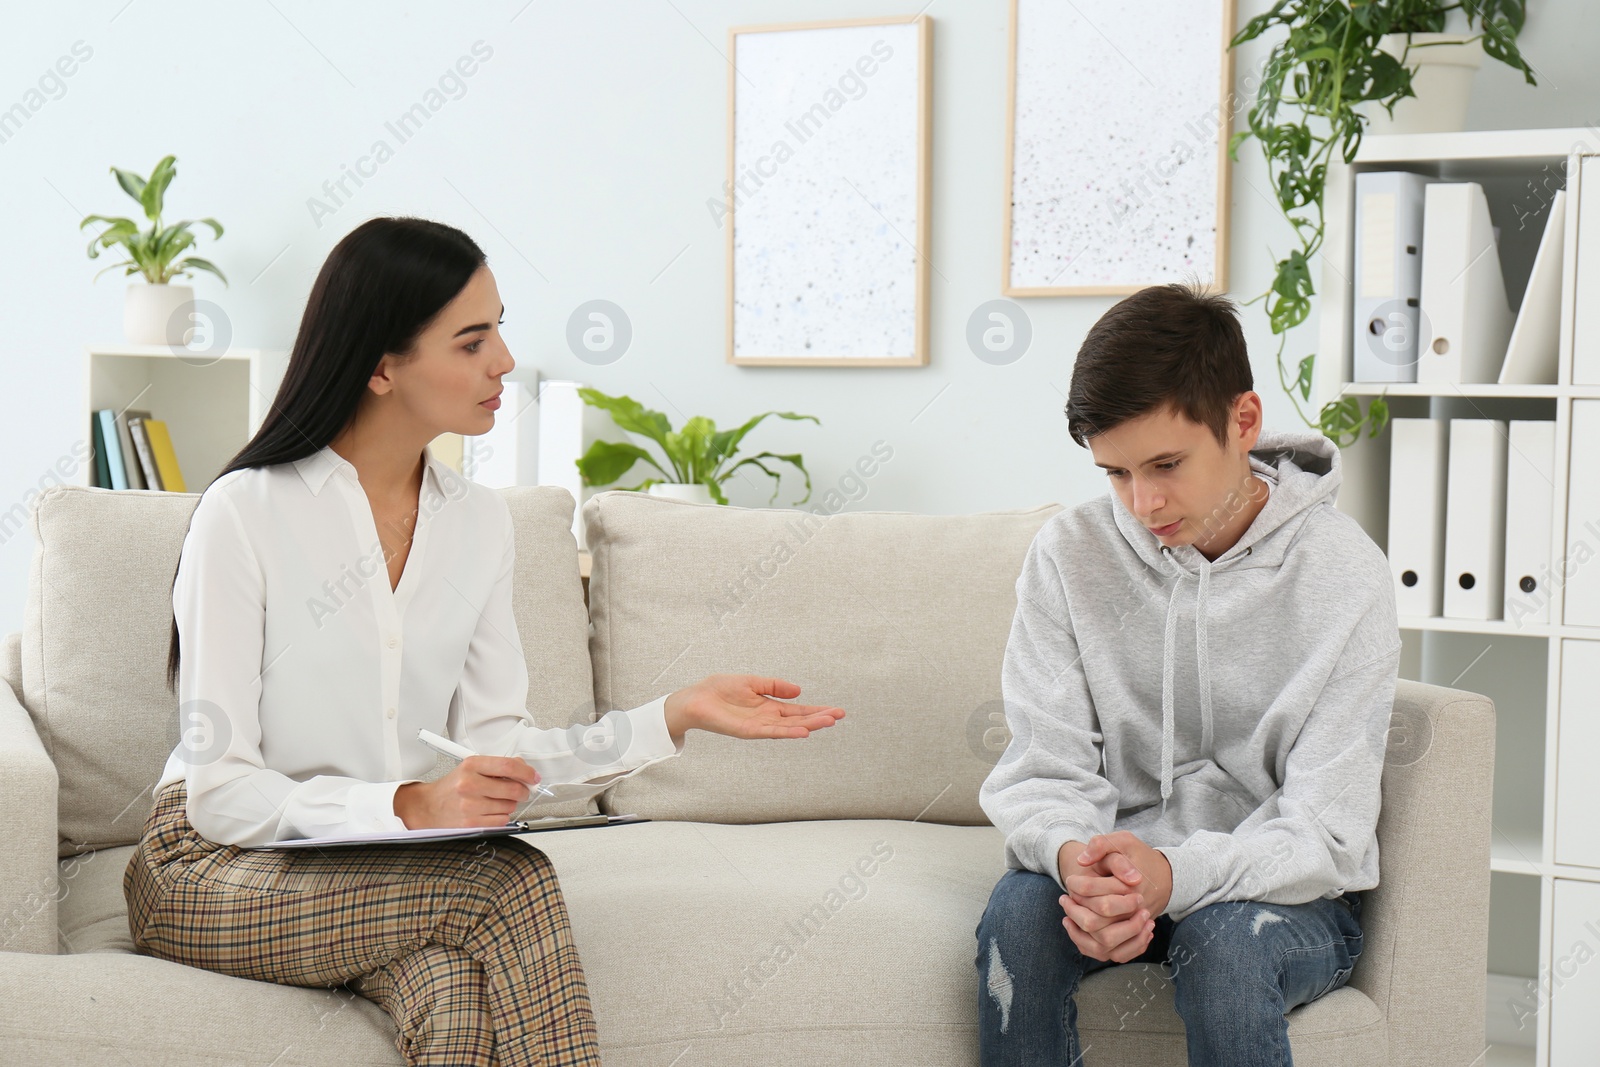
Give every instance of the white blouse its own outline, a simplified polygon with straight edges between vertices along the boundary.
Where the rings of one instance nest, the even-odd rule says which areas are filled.
[[[186,779],[188,820],[206,839],[221,844],[254,845],[295,837],[404,830],[392,806],[396,788],[432,770],[436,756],[416,737],[419,727],[442,734],[481,754],[522,756],[561,800],[591,797],[613,782],[681,751],[666,729],[664,698],[565,728],[538,729],[526,709],[530,680],[512,609],[514,529],[508,505],[495,489],[469,481],[427,452],[413,541],[398,586],[392,589],[372,510],[354,466],[329,447],[294,462],[232,471],[203,492],[183,545],[172,597],[182,652],[177,685],[181,736],[156,787]]]

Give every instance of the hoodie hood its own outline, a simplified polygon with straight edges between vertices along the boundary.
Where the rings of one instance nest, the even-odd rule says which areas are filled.
[[[1213,562],[1191,545],[1167,547],[1127,509],[1115,493],[1110,494],[1116,526],[1133,550],[1163,580],[1172,581],[1165,622],[1162,667],[1162,724],[1161,793],[1163,814],[1172,789],[1175,738],[1175,655],[1179,597],[1195,597],[1195,635],[1203,749],[1209,751],[1213,742],[1212,698],[1207,635],[1207,604],[1213,572],[1281,566],[1309,511],[1319,504],[1334,504],[1340,482],[1340,453],[1335,443],[1320,434],[1263,430],[1248,457],[1252,472],[1267,484],[1270,498],[1239,540]]]

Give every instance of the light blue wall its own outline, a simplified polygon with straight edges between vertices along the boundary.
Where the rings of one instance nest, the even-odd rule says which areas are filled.
[[[81,437],[83,345],[120,339],[123,280],[85,259],[77,224],[83,214],[127,212],[107,165],[146,171],[168,151],[180,158],[170,212],[219,217],[230,232],[200,249],[230,273],[231,288],[200,275],[196,294],[226,307],[238,344],[287,349],[314,274],[335,241],[367,216],[407,212],[462,226],[486,247],[508,307],[505,330],[515,356],[551,377],[578,377],[673,413],[706,413],[726,424],[772,406],[818,414],[826,425],[776,424],[751,441],[776,451],[803,451],[819,486],[832,484],[881,438],[895,450],[853,507],[950,513],[1077,501],[1104,490],[1104,479],[1067,437],[1061,409],[1076,345],[1110,298],[1028,299],[1035,339],[1023,360],[1001,368],[978,361],[964,346],[964,325],[975,306],[1000,294],[1008,4],[1001,0],[935,0],[926,9],[935,21],[931,366],[918,369],[794,369],[731,367],[724,363],[724,242],[705,205],[724,181],[727,104],[726,28],[733,25],[916,12],[915,2],[663,0],[458,4],[316,4],[298,0],[221,4],[106,1],[14,11],[0,40],[0,110],[12,106],[79,41],[93,53],[0,149],[0,192],[7,254],[0,256],[0,456],[0,512],[11,507]],[[1600,119],[1600,76],[1585,53],[1600,36],[1600,10],[1583,0],[1535,3],[1524,45],[1548,84],[1524,91],[1507,72],[1488,70],[1474,89],[1473,128],[1578,125]],[[307,206],[386,129],[480,41],[491,51],[459,93],[320,226]],[[1264,169],[1252,150],[1235,173],[1232,215],[1232,288],[1246,297],[1263,289],[1288,232],[1264,194]],[[600,296],[624,306],[636,331],[629,354],[611,366],[588,367],[565,350],[564,323],[575,305]],[[25,533],[0,543],[0,632],[20,629],[32,538]],[[1245,317],[1269,424],[1289,428],[1294,416],[1277,386],[1268,334],[1255,307]],[[755,485],[734,488],[734,503],[764,504],[767,491]],[[1258,47],[1238,56],[1241,75],[1260,60]]]

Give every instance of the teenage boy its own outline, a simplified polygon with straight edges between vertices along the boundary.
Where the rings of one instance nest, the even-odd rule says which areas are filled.
[[[1038,531],[1017,581],[1018,603],[1003,663],[1002,690],[1012,740],[980,790],[981,806],[1006,838],[1007,865],[977,929],[981,1063],[1081,1066],[1075,995],[1085,974],[1126,961],[1169,962],[1191,1067],[1278,1067],[1291,1063],[1285,1012],[1346,984],[1362,947],[1360,892],[1379,883],[1375,823],[1401,642],[1386,558],[1354,520],[1333,507],[1340,480],[1340,452],[1321,434],[1266,432],[1235,307],[1224,297],[1169,284],[1143,290],[1113,306],[1092,328],[1079,350],[1066,407],[1069,433],[1108,474],[1111,492],[1054,516]]]

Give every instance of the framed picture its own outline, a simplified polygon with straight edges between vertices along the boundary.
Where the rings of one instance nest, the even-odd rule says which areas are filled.
[[[928,361],[931,18],[919,16],[739,27],[729,29],[728,175],[722,198],[711,201],[712,212],[728,232],[727,360],[740,365],[918,366]]]
[[[1128,294],[1149,285],[1190,279],[1217,290],[1226,289],[1231,108],[1233,0],[1112,0],[1091,4],[1041,0],[1012,0],[1003,292],[1007,296]]]

